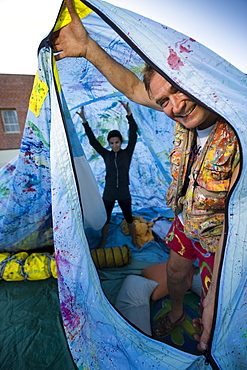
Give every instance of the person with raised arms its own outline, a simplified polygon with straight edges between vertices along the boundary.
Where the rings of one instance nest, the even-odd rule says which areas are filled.
[[[107,138],[111,150],[104,148],[96,138],[85,116],[84,108],[82,105],[80,112],[76,112],[82,119],[82,123],[91,146],[101,155],[105,163],[106,171],[105,182],[105,186],[103,194],[103,201],[106,209],[107,219],[105,224],[102,229],[102,239],[99,248],[104,247],[107,241],[107,236],[112,212],[116,200],[117,200],[128,226],[134,247],[138,249],[141,247],[137,244],[135,225],[132,215],[131,197],[129,189],[129,170],[132,157],[137,139],[137,126],[128,103],[118,102],[125,108],[127,115],[126,115],[129,125],[129,140],[126,148],[122,149],[123,136],[118,130],[112,130],[108,133]]]

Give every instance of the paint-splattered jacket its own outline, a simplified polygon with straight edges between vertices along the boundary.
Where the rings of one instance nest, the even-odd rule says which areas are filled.
[[[200,242],[203,247],[208,251],[215,252],[222,232],[223,226],[225,207],[225,203],[229,189],[232,175],[240,159],[240,154],[238,140],[231,126],[224,120],[220,119],[216,123],[203,149],[195,161],[191,163],[191,167],[188,184],[184,187],[187,169],[189,165],[190,151],[192,144],[195,131],[184,128],[181,124],[176,123],[175,132],[174,148],[170,154],[172,181],[167,193],[167,205],[172,208],[175,214],[180,214],[183,210],[184,228],[185,234],[190,238]]]

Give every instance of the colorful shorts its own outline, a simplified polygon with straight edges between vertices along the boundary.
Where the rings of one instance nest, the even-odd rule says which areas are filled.
[[[208,252],[202,247],[200,243],[189,238],[184,234],[183,230],[183,226],[179,218],[176,217],[165,239],[165,241],[169,248],[183,257],[192,260],[198,259],[199,262],[198,266],[200,270],[201,281],[202,283],[202,287],[201,302],[207,294],[211,281],[215,254]]]

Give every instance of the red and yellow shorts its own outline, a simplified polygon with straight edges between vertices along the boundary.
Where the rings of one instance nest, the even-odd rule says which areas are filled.
[[[215,254],[208,252],[202,247],[200,243],[189,238],[184,234],[183,230],[183,226],[179,218],[176,217],[165,239],[165,241],[169,248],[183,257],[190,260],[194,260],[198,259],[199,261],[198,268],[199,266],[202,285],[202,289],[201,302],[207,294],[210,285],[214,263]]]

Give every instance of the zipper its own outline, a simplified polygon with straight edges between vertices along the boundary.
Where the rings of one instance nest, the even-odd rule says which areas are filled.
[[[118,189],[119,176],[117,175],[119,175],[117,163],[117,153],[113,153],[115,154],[114,162],[116,169],[116,186]]]
[[[217,284],[216,282],[215,303],[214,312],[211,333],[210,338],[208,343],[208,347],[206,351],[204,353],[205,359],[205,363],[206,365],[210,364],[212,368],[212,369],[216,370],[220,369],[215,360],[212,354],[212,345],[215,328],[217,314],[218,304],[219,291],[220,281],[220,277],[222,269],[224,258],[226,242],[227,242],[229,227],[228,217],[229,201],[230,197],[236,186],[240,177],[240,175],[242,171],[242,163],[240,160],[240,165],[239,172],[234,184],[229,193],[226,201],[225,214],[225,232],[222,249],[220,265],[219,266]],[[240,139],[236,132],[235,133],[236,135],[240,144],[240,148],[241,158],[243,158],[243,154]]]
[[[210,342],[208,349],[204,352],[205,360],[205,365],[209,366],[210,365],[213,370],[220,370],[220,369],[214,360],[211,353],[211,344]]]

